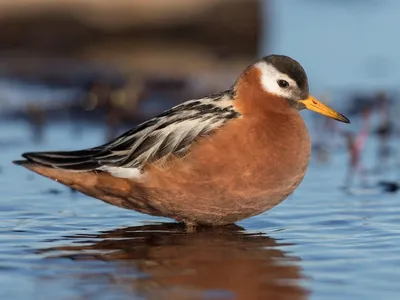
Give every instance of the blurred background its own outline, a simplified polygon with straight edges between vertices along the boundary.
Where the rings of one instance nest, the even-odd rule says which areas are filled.
[[[400,24],[400,0],[38,0],[0,1],[0,196],[0,299],[299,299],[398,299],[400,274],[400,210],[398,194],[400,175],[399,139],[400,113],[400,42],[397,35]],[[259,58],[272,53],[289,55],[301,63],[308,74],[312,95],[351,118],[351,124],[342,124],[308,111],[302,112],[311,134],[312,157],[306,177],[296,192],[280,205],[264,214],[239,222],[239,226],[188,234],[181,226],[156,218],[104,204],[12,164],[24,151],[69,150],[97,146],[141,122],[183,101],[229,88],[244,68]]]
[[[203,96],[229,87],[246,65],[253,61],[258,55],[262,30],[261,3],[254,1],[177,0],[135,1],[49,0],[19,1],[13,2],[2,2],[0,9],[0,24],[2,31],[0,38],[1,110],[4,118],[31,120],[41,135],[45,135],[46,128],[55,122],[73,122],[78,128],[87,123],[95,123],[106,128],[106,139],[111,139],[122,126],[132,126],[174,105],[191,98]]]

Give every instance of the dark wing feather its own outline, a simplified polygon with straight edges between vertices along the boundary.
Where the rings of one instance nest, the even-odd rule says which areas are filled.
[[[108,167],[137,168],[142,169],[147,163],[151,163],[171,155],[184,156],[197,138],[207,136],[233,118],[237,118],[239,114],[232,105],[233,96],[230,90],[223,93],[212,95],[206,98],[188,101],[177,106],[141,124],[112,141],[104,145],[88,149],[75,151],[24,153],[23,157],[32,162],[51,167],[74,170],[90,170],[99,169],[104,170]]]

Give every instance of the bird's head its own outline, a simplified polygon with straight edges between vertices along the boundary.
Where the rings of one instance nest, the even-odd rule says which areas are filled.
[[[259,91],[256,95],[264,94],[265,98],[269,96],[275,98],[279,98],[286,101],[287,104],[297,110],[308,109],[342,122],[350,123],[349,119],[319,101],[310,95],[308,81],[306,73],[303,68],[298,62],[287,56],[279,55],[268,55],[246,69],[239,78],[235,85],[238,88],[243,87],[248,90]]]

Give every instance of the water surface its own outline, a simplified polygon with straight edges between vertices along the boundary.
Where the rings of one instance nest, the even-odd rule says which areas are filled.
[[[313,160],[303,183],[293,196],[277,207],[263,214],[224,228],[204,229],[194,233],[186,233],[182,226],[166,219],[152,217],[114,207],[77,193],[10,163],[14,159],[18,159],[20,152],[55,149],[69,149],[93,146],[104,141],[104,129],[86,126],[77,138],[71,125],[62,124],[51,126],[46,130],[44,143],[34,144],[25,123],[0,123],[0,190],[2,197],[0,204],[0,298],[5,299],[316,299],[397,299],[400,294],[400,199],[397,194],[384,193],[374,187],[353,189],[351,194],[341,190],[347,161],[346,153],[340,145],[333,149],[329,164],[319,165]],[[397,165],[392,165],[392,176],[396,176]],[[373,140],[369,157],[374,160]]]

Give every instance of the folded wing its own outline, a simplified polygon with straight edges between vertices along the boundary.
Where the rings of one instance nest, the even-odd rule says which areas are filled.
[[[80,171],[98,170],[107,171],[118,177],[135,177],[139,175],[146,165],[169,157],[170,155],[179,156],[185,156],[191,147],[199,138],[208,136],[227,122],[232,119],[239,117],[239,113],[232,107],[232,93],[228,91],[201,99],[188,101],[183,103],[168,110],[158,116],[143,123],[112,141],[102,146],[76,151],[41,152],[29,153],[24,153],[23,157],[32,162],[49,167]]]

